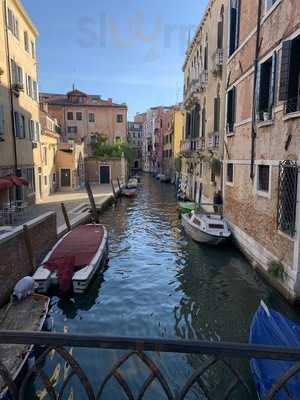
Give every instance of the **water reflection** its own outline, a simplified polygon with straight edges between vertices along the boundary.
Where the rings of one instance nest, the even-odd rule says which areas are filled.
[[[159,183],[149,176],[144,176],[138,197],[132,200],[123,199],[101,217],[101,221],[108,227],[110,240],[110,258],[107,269],[103,275],[99,275],[85,295],[61,300],[54,298],[52,312],[54,318],[56,331],[67,330],[72,333],[88,333],[93,334],[176,338],[180,339],[219,340],[247,342],[251,319],[261,299],[265,300],[268,304],[296,319],[297,315],[276,292],[267,286],[238,251],[231,245],[215,248],[198,245],[189,239],[182,230],[176,212],[175,190],[173,186]],[[162,354],[154,354],[155,359],[172,385],[174,392],[180,388],[191,373],[203,363],[203,358],[190,355]],[[74,354],[90,378],[95,388],[98,387],[105,374],[122,353],[118,352],[75,349]],[[139,387],[140,365],[132,362],[124,371],[130,377],[134,386]],[[219,367],[209,378],[229,380]],[[112,385],[111,392],[103,399],[120,398],[116,387]],[[154,385],[152,394],[149,398],[156,399],[160,398],[159,389]],[[247,362],[239,367],[247,376],[250,383],[250,376]],[[190,398],[202,398],[199,388],[194,390]],[[52,360],[49,372],[56,368],[58,361]],[[78,388],[74,383],[75,392],[70,392],[74,398]]]

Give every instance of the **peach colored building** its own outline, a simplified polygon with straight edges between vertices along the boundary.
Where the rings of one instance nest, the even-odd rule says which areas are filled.
[[[112,99],[104,100],[99,95],[89,95],[74,89],[65,95],[61,94],[42,93],[40,96],[40,101],[48,104],[48,109],[50,114],[59,121],[62,129],[62,137],[64,141],[73,140],[77,143],[84,143],[84,149],[85,155],[92,155],[92,145],[96,142],[99,135],[106,136],[109,143],[113,143],[118,140],[127,141],[127,104],[121,104],[113,103]]]

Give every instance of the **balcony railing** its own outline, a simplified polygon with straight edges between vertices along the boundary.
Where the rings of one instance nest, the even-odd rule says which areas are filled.
[[[191,141],[189,140],[184,140],[186,141],[182,141],[181,144],[181,152],[183,153],[190,152],[191,150]]]
[[[208,83],[208,72],[209,71],[205,70],[201,72],[200,77],[200,84],[202,87],[206,87]]]
[[[69,390],[79,394],[79,398],[85,398],[91,400],[101,400],[105,398],[122,398],[130,400],[152,398],[174,400],[182,400],[192,398],[223,400],[237,398],[245,400],[256,398],[255,387],[249,375],[249,361],[253,359],[286,360],[294,363],[273,385],[266,399],[273,400],[280,394],[285,396],[289,393],[286,385],[300,370],[300,349],[231,343],[140,338],[108,337],[51,333],[26,333],[1,331],[0,345],[31,345],[40,346],[40,354],[31,365],[17,386],[4,364],[0,362],[0,378],[8,388],[11,400],[21,400],[39,398],[63,399]],[[175,354],[186,355],[187,360],[191,360],[191,371],[178,372],[178,359]],[[50,377],[49,371],[52,367],[54,371]],[[113,351],[108,358],[109,350]]]
[[[212,135],[208,137],[207,142],[207,147],[210,149],[217,149],[219,147],[220,137],[218,133],[213,133]]]
[[[300,96],[296,96],[298,97],[291,98],[287,100],[286,100],[285,104],[284,109],[285,114],[288,114],[298,112],[300,111]]]
[[[214,73],[221,72],[224,61],[224,53],[223,49],[217,49],[213,56],[213,63],[212,69]]]

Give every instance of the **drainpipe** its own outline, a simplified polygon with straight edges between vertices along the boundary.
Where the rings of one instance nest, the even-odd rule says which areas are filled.
[[[252,102],[253,106],[252,114],[252,118],[251,141],[251,166],[250,177],[253,182],[253,180],[255,175],[254,171],[255,147],[255,143],[257,130],[256,117],[256,98],[257,82],[258,64],[259,60],[260,42],[260,26],[261,18],[262,0],[258,0],[258,6],[257,25],[256,44],[254,64],[254,73],[253,94],[253,98]]]
[[[15,130],[14,109],[13,99],[12,84],[12,80],[10,64],[10,55],[9,46],[8,31],[7,10],[7,2],[8,1],[4,0],[4,5],[5,27],[5,36],[7,51],[8,58],[7,63],[8,67],[9,87],[10,100],[11,112],[12,134],[13,138],[13,142],[14,162],[14,172],[17,177],[18,174],[18,162],[17,155],[16,134]]]

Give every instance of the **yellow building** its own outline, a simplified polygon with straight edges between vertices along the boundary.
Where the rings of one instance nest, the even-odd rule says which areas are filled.
[[[181,105],[172,107],[167,113],[166,120],[166,128],[163,134],[163,174],[173,182],[175,182],[176,178],[176,159],[180,156],[182,136],[183,136],[183,114],[181,110]]]
[[[35,189],[37,182],[37,166],[35,167],[34,159],[38,158],[36,154],[39,150],[39,142],[40,132],[37,75],[36,44],[37,30],[19,0],[0,0],[0,176],[15,175],[24,177],[28,182],[29,186],[16,190],[11,188],[7,196],[12,200],[25,198],[30,202],[35,202]]]

